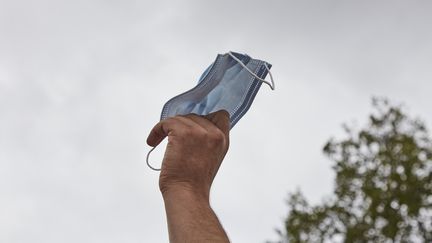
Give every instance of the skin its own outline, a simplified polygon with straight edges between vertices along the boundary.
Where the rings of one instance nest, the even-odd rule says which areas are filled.
[[[167,136],[168,142],[163,161],[159,181],[159,186],[164,200],[168,226],[170,243],[197,242],[229,242],[228,237],[209,203],[209,198],[211,186],[229,146],[229,135],[230,121],[228,112],[222,110],[205,116],[200,116],[192,114],[165,119],[154,126],[148,137],[147,142],[149,146],[156,146]]]

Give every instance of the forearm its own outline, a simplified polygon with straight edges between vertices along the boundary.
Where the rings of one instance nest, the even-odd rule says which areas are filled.
[[[207,196],[201,196],[188,190],[171,190],[163,193],[167,217],[170,242],[172,243],[195,242],[230,242],[217,217],[211,208]]]

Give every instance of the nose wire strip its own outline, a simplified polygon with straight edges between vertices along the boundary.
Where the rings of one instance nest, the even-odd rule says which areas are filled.
[[[263,62],[263,63],[269,74],[271,83],[266,80],[263,79],[258,76],[253,72],[239,59],[232,54],[232,52],[228,52],[228,54],[244,68],[253,76],[260,81],[269,85],[272,90],[276,89],[275,88],[273,77],[270,70],[265,62]],[[159,171],[161,170],[159,167],[159,169],[152,166],[149,162],[149,157],[151,153],[156,147],[156,146],[152,148],[151,149],[147,154],[146,159],[147,166],[151,169],[155,171]]]
[[[273,91],[275,89],[275,85],[274,82],[273,77],[270,70],[265,62],[263,62],[264,65],[268,72],[270,77],[271,83],[270,83],[266,80],[263,79],[258,76],[253,72],[239,59],[234,55],[233,56],[232,52],[228,52],[228,54],[244,68],[253,76],[257,79],[270,86],[270,87]]]

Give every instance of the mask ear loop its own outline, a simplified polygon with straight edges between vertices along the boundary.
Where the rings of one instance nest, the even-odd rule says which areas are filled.
[[[149,162],[149,158],[150,154],[156,147],[157,146],[153,147],[147,154],[146,159],[147,166],[151,169],[155,171],[161,171],[160,167],[159,169],[152,166]]]
[[[275,85],[274,82],[273,77],[269,68],[266,62],[263,62],[263,63],[269,74],[271,83],[266,80],[261,78],[258,76],[253,72],[239,59],[234,55],[233,54],[232,52],[228,52],[228,54],[244,68],[253,76],[257,79],[264,83],[265,83],[270,86],[270,87],[273,91],[275,89]]]

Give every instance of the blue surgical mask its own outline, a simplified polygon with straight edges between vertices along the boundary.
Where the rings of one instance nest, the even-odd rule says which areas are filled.
[[[272,76],[270,72],[271,65],[262,60],[254,59],[246,55],[232,52],[228,53],[218,55],[216,59],[204,72],[200,78],[198,83],[194,88],[171,99],[164,105],[161,115],[161,120],[178,115],[184,115],[192,113],[199,115],[204,115],[221,110],[226,110],[230,116],[230,128],[233,128],[235,125],[249,109],[262,83],[268,84],[273,91],[275,87]],[[271,82],[264,80],[268,72]],[[157,170],[148,164],[148,157],[153,148],[147,156],[147,163],[150,168]]]
[[[254,59],[246,55],[231,52],[223,55],[218,55],[215,61],[205,71],[194,88],[171,99],[164,105],[161,115],[161,120],[178,115],[185,115],[190,113],[194,113],[200,115],[205,115],[222,109],[229,112],[231,121],[231,128],[233,128],[250,107],[254,98],[263,82],[264,82],[274,89],[274,84],[272,78],[270,83],[264,79],[272,65],[260,60]]]

